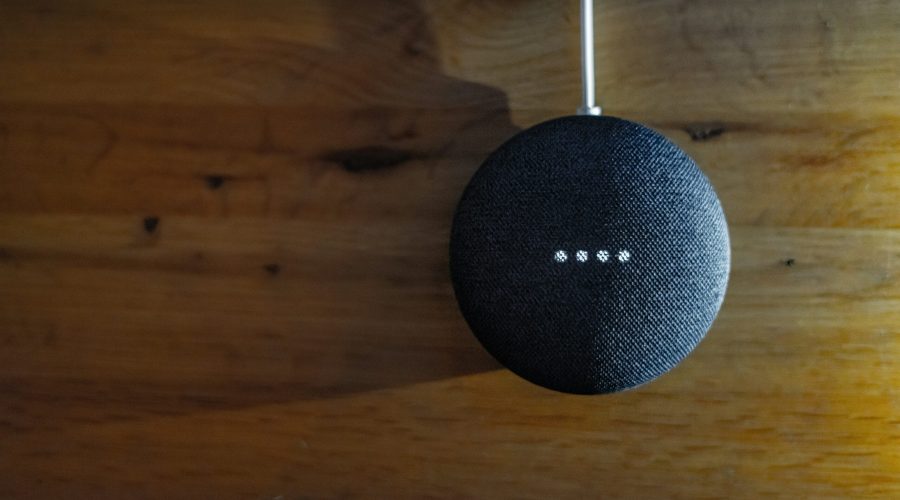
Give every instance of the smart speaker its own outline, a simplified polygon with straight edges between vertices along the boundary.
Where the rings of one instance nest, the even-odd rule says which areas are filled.
[[[593,15],[590,0],[581,0],[585,94],[581,114],[544,122],[515,135],[487,158],[466,187],[454,216],[450,245],[451,277],[461,312],[479,341],[498,361],[523,378],[550,389],[577,394],[611,393],[641,385],[670,370],[692,351],[707,333],[723,301],[730,267],[730,248],[727,224],[718,199],[708,179],[688,155],[662,135],[642,125],[615,117],[601,116],[593,101]]]

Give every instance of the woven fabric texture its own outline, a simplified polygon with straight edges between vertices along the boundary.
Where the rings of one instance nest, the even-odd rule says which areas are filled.
[[[564,392],[587,394],[614,392],[646,383],[671,369],[695,348],[713,323],[724,297],[730,266],[730,245],[725,217],[711,184],[690,157],[660,134],[639,124],[613,117],[573,116],[542,123],[513,137],[490,156],[472,178],[459,203],[453,223],[450,246],[451,275],[460,310],[477,338],[494,357],[518,375],[539,385]]]

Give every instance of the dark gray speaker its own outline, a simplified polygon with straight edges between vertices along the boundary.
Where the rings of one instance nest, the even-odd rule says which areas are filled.
[[[540,124],[516,135],[488,157],[465,189],[454,217],[450,245],[450,262],[453,285],[463,315],[479,341],[496,359],[523,378],[550,389],[579,394],[607,393],[639,386],[670,370],[692,351],[708,331],[722,303],[729,275],[730,253],[728,230],[722,209],[710,182],[687,154],[656,131],[635,123],[608,116],[569,116]]]

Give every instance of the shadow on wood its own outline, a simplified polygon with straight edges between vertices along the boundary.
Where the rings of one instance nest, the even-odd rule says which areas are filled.
[[[457,312],[449,279],[447,245],[454,206],[467,181],[486,154],[518,130],[510,121],[504,92],[444,75],[426,17],[415,2],[329,2],[286,8],[284,15],[325,29],[266,37],[264,17],[246,17],[233,5],[202,23],[176,9],[143,12],[141,22],[119,22],[105,15],[86,17],[97,37],[72,68],[79,82],[95,83],[86,94],[62,90],[54,104],[35,104],[13,99],[0,104],[2,138],[0,181],[0,278],[16,288],[0,306],[4,322],[0,371],[12,426],[41,427],[46,418],[13,410],[27,406],[74,421],[184,413],[203,408],[230,408],[339,395],[418,383],[495,369],[499,366],[481,349]],[[33,23],[55,22],[63,39],[84,29],[64,11],[19,9],[10,14]],[[107,88],[110,73],[131,71],[150,84],[151,93],[135,99]]]

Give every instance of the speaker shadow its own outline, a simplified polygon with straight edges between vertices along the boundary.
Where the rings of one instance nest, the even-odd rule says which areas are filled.
[[[334,125],[309,142],[319,141],[320,176],[327,176],[352,193],[335,197],[317,210],[330,211],[331,230],[348,234],[344,246],[322,246],[293,257],[313,259],[306,266],[320,266],[323,283],[301,283],[294,297],[280,297],[279,303],[299,304],[294,315],[296,328],[272,332],[272,339],[246,339],[250,342],[274,342],[293,358],[292,370],[275,382],[253,373],[236,385],[203,388],[205,404],[226,407],[326,398],[440,380],[499,369],[500,365],[482,349],[458,312],[449,278],[448,248],[450,227],[455,206],[469,178],[491,150],[520,130],[511,122],[507,98],[502,90],[445,75],[442,69],[440,49],[429,26],[429,18],[417,1],[342,1],[327,3],[337,40],[332,56],[319,62],[309,77],[331,86],[348,75],[367,77],[367,82],[354,82],[350,93],[362,94],[358,102],[348,99],[347,108],[322,111],[334,115],[311,117],[302,110],[290,110],[285,118],[292,121],[323,120]],[[312,322],[305,315],[323,310],[344,311]],[[308,307],[311,289],[318,289],[315,305]],[[335,259],[314,257],[340,253]],[[288,268],[281,277],[291,279]],[[277,314],[290,314],[282,306]]]

